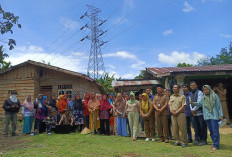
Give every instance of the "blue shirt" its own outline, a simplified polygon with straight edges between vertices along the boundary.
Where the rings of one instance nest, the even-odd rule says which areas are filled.
[[[154,95],[149,95],[149,100],[153,101],[154,97]]]
[[[189,99],[190,95],[190,92],[186,93],[188,94],[183,93],[184,96],[185,94],[187,106],[185,108],[185,115],[188,116],[192,116],[191,111]]]
[[[217,95],[218,94],[215,94],[216,96],[216,101],[214,106],[212,110],[212,113],[210,113],[208,109],[204,106],[203,101],[203,99],[201,99],[199,103],[197,102],[194,103],[195,106],[199,107],[203,107],[203,114],[204,120],[212,120],[210,119],[219,120],[221,116],[222,118],[223,116],[223,114],[221,102],[218,96]]]

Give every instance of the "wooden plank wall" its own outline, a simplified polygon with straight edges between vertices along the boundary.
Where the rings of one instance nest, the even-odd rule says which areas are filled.
[[[34,89],[35,83],[34,78],[35,74],[34,71],[34,67],[29,65],[27,66],[21,67],[17,69],[4,73],[0,75],[0,116],[1,118],[4,117],[4,113],[3,106],[4,101],[10,96],[10,91],[12,90],[16,90],[18,94],[18,96],[17,96],[21,103],[23,103],[25,99],[28,95],[31,95],[32,96],[32,100],[34,100]],[[19,116],[21,116],[21,111],[20,109]]]

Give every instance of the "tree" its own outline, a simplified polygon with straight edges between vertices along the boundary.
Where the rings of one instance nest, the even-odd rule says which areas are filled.
[[[134,78],[135,79],[144,79],[144,78],[146,71],[147,70],[141,70],[139,75]]]
[[[177,67],[193,67],[195,65],[184,63],[178,63]]]
[[[104,89],[106,92],[107,93],[115,93],[115,92],[112,86],[112,81],[116,80],[115,79],[113,74],[111,77],[110,77],[108,73],[105,73],[104,76],[96,80],[98,82],[102,84]]]
[[[10,12],[5,12],[2,8],[0,4],[0,24],[1,34],[3,35],[7,33],[9,33],[13,34],[13,28],[15,25],[19,28],[21,28],[21,24],[18,23],[18,21],[19,17],[14,15],[14,14]],[[9,50],[12,50],[16,45],[16,41],[13,39],[8,39],[8,41],[3,41],[5,40],[1,39],[0,40],[3,43],[7,43],[9,47]]]
[[[9,56],[5,53],[4,54],[3,47],[4,46],[0,46],[0,71],[3,70],[4,70],[10,67],[11,65],[11,63],[9,62],[4,61],[5,58]]]
[[[214,56],[207,58],[202,59],[198,61],[198,65],[200,66],[211,65],[215,65],[228,64],[232,64],[232,44],[231,42],[228,49],[226,48],[222,48],[219,54],[214,57]]]

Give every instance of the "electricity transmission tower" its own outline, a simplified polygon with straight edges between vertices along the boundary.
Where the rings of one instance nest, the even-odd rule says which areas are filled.
[[[108,42],[104,42],[101,38],[102,35],[108,31],[102,31],[101,27],[106,21],[107,20],[102,20],[98,15],[101,11],[101,10],[91,5],[87,5],[89,11],[85,12],[86,13],[79,18],[82,19],[85,17],[86,17],[90,20],[90,24],[86,24],[82,27],[79,29],[82,30],[85,28],[90,29],[91,33],[91,35],[88,35],[80,40],[81,41],[85,41],[83,40],[87,39],[91,41],[91,45],[89,59],[87,74],[91,77],[95,79],[97,79],[104,75],[105,71],[103,59],[101,50],[101,46]]]

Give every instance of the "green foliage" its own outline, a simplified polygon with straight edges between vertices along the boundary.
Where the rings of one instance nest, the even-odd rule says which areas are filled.
[[[10,67],[11,65],[11,63],[9,62],[4,61],[5,58],[9,56],[5,53],[4,54],[3,47],[4,46],[0,46],[0,71],[3,70],[4,70]]]
[[[19,17],[14,15],[14,14],[10,12],[5,12],[2,8],[0,4],[0,31],[2,35],[8,33],[13,34],[13,28],[15,25],[19,28],[21,28],[21,24],[18,23],[18,21]],[[7,43],[9,47],[9,50],[12,50],[16,45],[16,41],[13,39],[8,39],[8,42],[3,40],[0,40],[3,43]]]
[[[114,75],[110,76],[109,75],[108,73],[105,73],[104,76],[96,80],[98,82],[102,84],[104,88],[104,89],[106,92],[107,93],[115,93],[115,92],[112,86],[112,81],[114,81],[115,80]]]
[[[146,71],[147,70],[141,70],[139,75],[134,78],[135,79],[144,79],[144,78]]]
[[[200,66],[211,65],[215,65],[228,64],[232,64],[232,43],[230,44],[228,49],[226,48],[222,48],[219,54],[214,57],[215,56],[213,56],[209,58],[205,58],[198,61],[198,65]]]
[[[179,67],[193,67],[195,65],[184,63],[180,63],[176,66]]]

